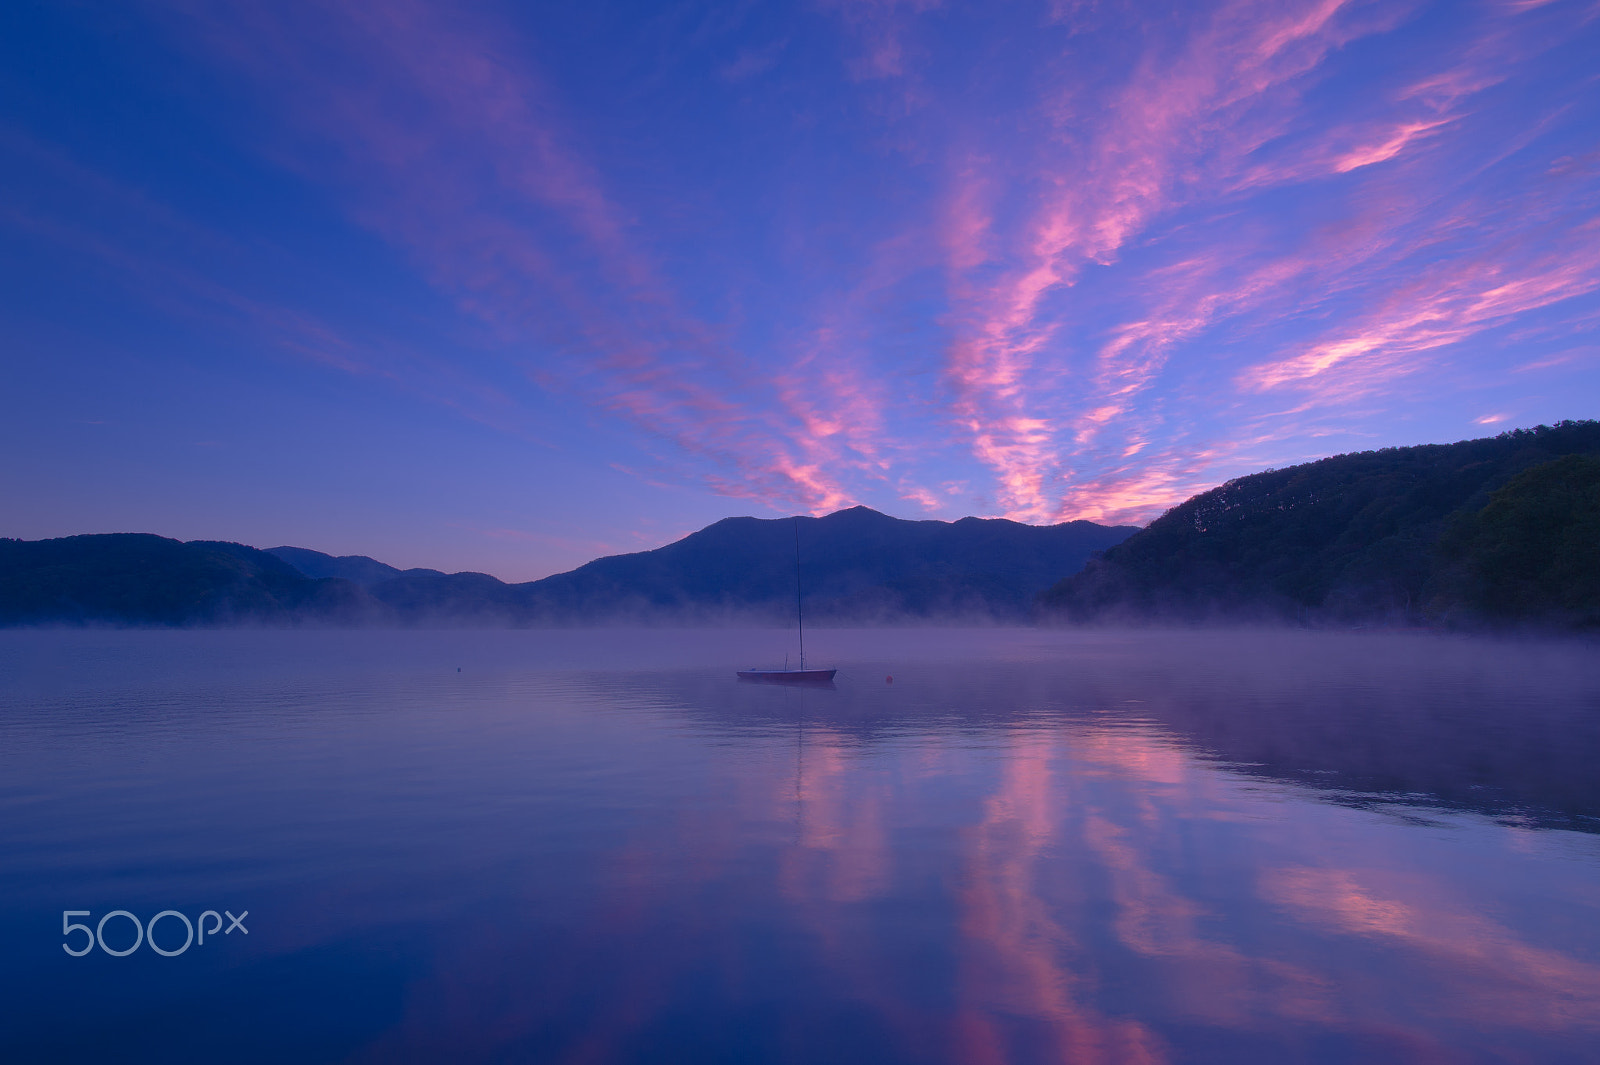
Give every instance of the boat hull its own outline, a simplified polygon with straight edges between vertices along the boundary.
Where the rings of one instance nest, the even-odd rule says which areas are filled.
[[[815,685],[830,684],[836,675],[837,669],[811,669],[809,670],[750,670],[737,672],[737,677],[741,680],[762,683],[792,685]]]

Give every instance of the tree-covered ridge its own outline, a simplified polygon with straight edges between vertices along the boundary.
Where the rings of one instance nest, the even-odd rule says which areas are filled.
[[[1441,540],[1441,554],[1456,565],[1456,583],[1443,594],[1444,603],[1456,603],[1486,617],[1509,620],[1544,619],[1587,627],[1600,626],[1600,456],[1572,454],[1521,472],[1496,491],[1483,509],[1460,520]]]
[[[1600,455],[1600,422],[1577,421],[1508,432],[1492,438],[1349,454],[1236,479],[1185,502],[1039,597],[1044,616],[1071,621],[1222,620],[1378,621],[1479,620],[1573,623],[1594,615],[1594,572],[1600,564],[1600,542],[1593,538],[1595,495],[1586,487],[1593,456]]]

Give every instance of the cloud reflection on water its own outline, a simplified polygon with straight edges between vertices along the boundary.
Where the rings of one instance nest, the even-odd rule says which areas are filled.
[[[92,636],[139,650],[126,667],[231,692],[232,704],[172,694],[134,725],[90,704],[0,723],[31,756],[11,774],[18,795],[34,773],[74,779],[84,751],[140,766],[115,795],[131,826],[167,818],[165,832],[128,843],[146,866],[214,837],[213,815],[239,835],[228,875],[266,899],[260,949],[300,990],[355,958],[403,987],[364,1006],[357,1052],[316,1060],[890,1062],[1583,1061],[1600,1031],[1600,670],[1589,647],[1499,644],[1404,635],[979,633],[855,634],[824,630],[815,637],[842,667],[837,692],[741,685],[705,651],[676,668],[605,669],[563,644],[592,640],[614,655],[615,635],[518,634],[514,637],[349,634],[336,663],[309,668],[303,650],[265,680],[215,657],[216,673],[172,671],[143,636]],[[43,791],[36,807],[61,830],[15,851],[29,867],[60,868],[56,852],[88,810]],[[159,891],[213,889],[210,867],[157,880]],[[238,645],[259,659],[264,642],[187,633],[172,646]],[[117,858],[106,871],[122,893],[140,882]],[[707,647],[706,636],[662,635],[657,643]],[[452,638],[448,668],[422,660]],[[569,664],[528,667],[539,652]]]
[[[1263,809],[1261,789],[1187,753],[1155,729],[1090,727],[1067,732],[1021,731],[981,757],[997,763],[983,790],[970,796],[978,819],[957,832],[955,950],[960,957],[949,1036],[954,1060],[1191,1061],[1162,1029],[1209,1029],[1249,1034],[1287,1053],[1319,1031],[1369,1048],[1374,1060],[1414,1060],[1413,1054],[1472,1061],[1474,1044],[1513,1051],[1521,1036],[1600,1028],[1600,966],[1567,953],[1568,944],[1521,929],[1515,911],[1495,919],[1494,886],[1461,879],[1457,839],[1414,848],[1405,829],[1369,813],[1310,803],[1284,789]],[[873,790],[901,798],[886,811],[879,798],[853,802],[848,745],[812,737],[821,770],[806,786],[804,860],[833,863],[833,871],[871,869],[884,897],[894,880],[883,825],[918,821],[917,802],[892,787]],[[835,948],[839,906],[868,900],[832,890],[838,881],[814,877],[815,895],[796,897],[793,879],[784,894],[810,922],[845,986],[860,968],[860,943]],[[1495,837],[1501,830],[1461,820],[1448,834]],[[984,769],[969,762],[953,770],[968,785]],[[1136,987],[1137,1009],[1127,1010],[1129,987]],[[1452,864],[1433,867],[1441,849]]]
[[[957,912],[948,929],[958,961],[948,1044],[957,1060],[1189,1061],[1161,1029],[1199,1027],[1245,1033],[1287,1049],[1319,1029],[1383,1057],[1472,1055],[1479,1042],[1511,1053],[1521,1034],[1600,1028],[1600,966],[1567,953],[1572,943],[1523,926],[1494,876],[1472,877],[1516,849],[1526,832],[1447,812],[1470,784],[1491,813],[1543,797],[1551,808],[1523,816],[1594,824],[1594,790],[1550,749],[1526,764],[1529,748],[1569,727],[1568,753],[1581,759],[1594,748],[1594,725],[1545,688],[1573,682],[1558,670],[1541,684],[1506,664],[1506,648],[1488,653],[1498,686],[1458,670],[1486,648],[1458,644],[1352,645],[1367,660],[1277,661],[1300,685],[1257,665],[1271,683],[1213,685],[1242,662],[1216,660],[1175,691],[1169,669],[1210,650],[1202,644],[1119,682],[1138,711],[1110,725],[1094,721],[1101,698],[1040,728],[1023,699],[999,712],[991,698],[964,702],[955,670],[938,671],[928,703],[988,729],[962,736],[941,720],[917,732],[910,713],[865,724],[848,697],[813,696],[810,711],[788,708],[805,730],[800,782],[777,783],[771,806],[796,793],[802,832],[783,858],[783,896],[810,925],[843,986],[858,985],[864,948],[839,936],[843,906],[905,899],[907,835],[956,794],[962,813],[944,874]],[[1290,765],[1223,766],[1204,741],[1263,719],[1275,708],[1275,747]],[[1438,795],[1359,790],[1409,756],[1411,778],[1440,786]],[[1509,716],[1523,732],[1509,759],[1484,758]],[[1259,782],[1274,773],[1294,780],[1320,773],[1332,806],[1288,784]],[[1342,728],[1357,733],[1314,752],[1336,768],[1302,766],[1307,744]],[[1419,691],[1387,690],[1373,681],[1404,663]],[[1103,671],[1074,688],[1101,696],[1111,676]],[[1304,640],[1290,637],[1275,650],[1305,653]],[[1234,743],[1261,744],[1263,737],[1244,727]],[[1200,736],[1174,730],[1204,717]],[[1476,781],[1448,779],[1472,763]],[[1138,1008],[1118,1007],[1136,985]],[[1461,701],[1462,686],[1475,687],[1480,699]],[[1339,650],[1337,638],[1311,650]]]

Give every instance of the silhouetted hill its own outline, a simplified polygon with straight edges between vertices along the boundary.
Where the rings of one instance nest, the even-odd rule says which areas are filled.
[[[530,584],[507,584],[489,575],[472,572],[445,573],[429,569],[410,569],[372,588],[374,597],[391,609],[402,623],[486,626],[514,626],[563,623],[570,620],[535,608],[527,592]],[[610,620],[596,617],[596,621]]]
[[[366,588],[401,575],[401,570],[362,555],[334,556],[304,548],[281,546],[266,551],[286,562],[300,573],[310,578],[341,578]]]
[[[1133,534],[1135,527],[1107,527],[1084,521],[1035,527],[1001,519],[965,518],[955,522],[900,520],[857,506],[820,518],[798,518],[806,616],[821,621],[886,621],[948,617],[1023,619],[1035,595],[1064,573],[1075,572],[1095,553]],[[782,621],[794,613],[796,519],[728,518],[660,549],[599,559],[569,572],[521,586],[527,608],[540,615],[562,618],[605,616],[684,616],[707,620],[748,614]]]
[[[311,580],[274,555],[235,543],[199,541],[186,543],[148,534],[100,534],[36,541],[0,539],[0,625],[59,624],[189,625],[204,624],[280,624],[292,622],[354,623],[367,619],[376,605],[358,587],[341,580]]]
[[[1280,620],[1326,623],[1446,621],[1464,623],[1564,625],[1600,623],[1600,495],[1592,456],[1600,455],[1600,422],[1582,421],[1508,432],[1492,438],[1340,455],[1308,464],[1242,477],[1185,502],[1039,597],[1043,617],[1076,622]]]
[[[291,546],[262,551],[236,544],[183,542],[140,534],[85,536],[35,542],[0,541],[0,624],[110,623],[171,625],[271,623],[441,625],[508,625],[786,621],[794,616],[796,521],[733,517],[656,550],[599,559],[575,570],[533,582],[509,585],[485,574],[395,569],[364,556],[334,556]],[[930,619],[1023,620],[1037,592],[1135,530],[1078,522],[1040,528],[998,519],[904,522],[860,506],[819,519],[799,518],[808,617],[818,622],[875,622]]]

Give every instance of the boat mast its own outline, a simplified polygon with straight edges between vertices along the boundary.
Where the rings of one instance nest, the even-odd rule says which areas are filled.
[[[794,527],[796,566],[796,585],[797,625],[799,632],[800,670],[805,672],[805,663],[801,590],[800,554],[799,533],[799,516],[794,517]]]

